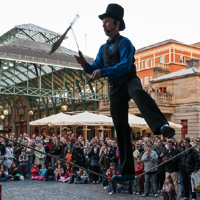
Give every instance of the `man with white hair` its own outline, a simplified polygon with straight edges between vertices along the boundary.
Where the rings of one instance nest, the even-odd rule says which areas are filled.
[[[146,150],[142,157],[141,161],[144,163],[144,170],[145,172],[149,171],[149,170],[157,165],[158,156],[156,152],[152,150],[152,146],[150,144],[146,144],[145,149],[146,147]],[[145,174],[144,192],[145,193],[141,196],[145,197],[149,195],[150,184],[150,180],[151,180],[151,184],[152,190],[154,194],[154,197],[158,197],[157,180],[157,168],[156,168]]]

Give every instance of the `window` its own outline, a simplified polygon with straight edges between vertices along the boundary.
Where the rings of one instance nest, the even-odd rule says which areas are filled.
[[[143,78],[140,79],[142,84],[143,86]]]
[[[150,63],[150,67],[153,67],[153,60],[151,58]]]
[[[188,120],[181,120],[181,126],[182,124],[181,133],[181,139],[185,138],[185,135],[188,134]]]
[[[165,56],[161,56],[160,59],[160,63],[165,63]]]
[[[143,68],[143,62],[141,62],[141,71]]]
[[[185,57],[184,56],[180,56],[180,63],[185,63]]]
[[[152,80],[152,76],[150,76],[150,82]]]
[[[138,70],[138,63],[135,64],[136,70]]]
[[[149,61],[147,59],[145,62],[145,68],[147,69],[149,66]]]
[[[149,77],[148,76],[144,78],[144,85],[145,85],[149,84]]]

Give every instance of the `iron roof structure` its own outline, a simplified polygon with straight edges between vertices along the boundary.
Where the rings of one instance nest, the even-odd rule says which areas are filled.
[[[10,39],[17,38],[31,40],[41,42],[54,44],[53,43],[62,35],[38,26],[30,23],[28,24],[18,25],[13,28],[1,36],[0,37],[0,43],[2,43],[5,41],[9,41]]]
[[[75,109],[75,103],[78,102],[84,106],[88,103],[95,102],[95,106],[99,100],[106,97],[107,95],[101,92],[105,82],[101,80],[93,82],[95,83],[88,82],[89,77],[82,68],[76,61],[74,57],[78,53],[67,48],[60,46],[54,54],[49,54],[52,44],[62,35],[32,24],[22,24],[15,27],[4,34],[0,38],[0,104],[11,108],[13,105],[18,108],[17,103],[15,103],[20,101],[23,107],[22,95],[27,100],[30,109],[37,108],[39,113],[40,108],[48,109],[50,105],[56,106],[58,104],[68,104]],[[85,58],[89,63],[94,62],[92,58],[85,56]]]

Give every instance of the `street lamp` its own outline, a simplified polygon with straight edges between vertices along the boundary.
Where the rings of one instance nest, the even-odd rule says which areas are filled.
[[[2,121],[3,120],[5,119],[5,115],[2,114],[0,117]]]
[[[0,105],[0,112],[3,108],[3,105]]]
[[[33,116],[34,112],[33,110],[29,110],[28,113],[29,116]]]
[[[6,107],[3,111],[3,113],[6,117],[9,113],[9,112],[7,108]]]
[[[66,111],[67,111],[68,107],[67,105],[62,105],[61,108],[63,112]]]

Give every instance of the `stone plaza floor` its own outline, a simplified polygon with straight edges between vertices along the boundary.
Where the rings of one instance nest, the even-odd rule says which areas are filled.
[[[147,197],[143,197],[140,195],[127,194],[123,193],[108,195],[107,190],[104,190],[100,184],[71,184],[59,182],[51,181],[40,181],[27,179],[23,181],[12,181],[0,182],[2,186],[2,200],[62,200],[101,200],[138,200],[142,199],[151,200],[155,199],[160,200],[164,199],[159,193],[159,197],[155,198],[152,193]],[[200,199],[200,197],[198,194],[197,200]],[[182,199],[179,196],[178,200]]]

